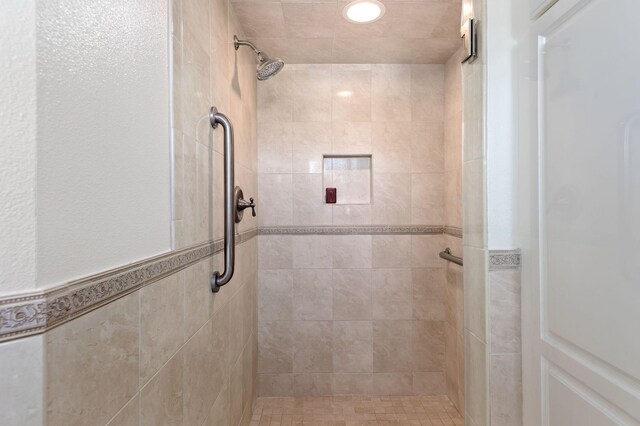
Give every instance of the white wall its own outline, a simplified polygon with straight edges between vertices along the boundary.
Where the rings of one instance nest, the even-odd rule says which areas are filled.
[[[85,2],[66,0],[38,1],[37,15],[37,287],[44,287],[142,259],[170,250],[170,150],[169,127],[168,15],[166,0],[104,0]]]
[[[35,195],[34,190],[36,182],[35,171],[35,150],[36,77],[35,56],[35,0],[6,0],[0,2],[0,55],[2,59],[0,63],[0,295],[18,290],[32,288],[35,282]]]
[[[517,172],[517,132],[518,118],[517,109],[518,93],[517,66],[518,54],[517,50],[516,23],[512,17],[519,6],[510,0],[489,0],[487,10],[486,36],[487,72],[486,87],[487,99],[487,207],[488,232],[487,236],[489,249],[509,249],[517,247],[515,231]]]

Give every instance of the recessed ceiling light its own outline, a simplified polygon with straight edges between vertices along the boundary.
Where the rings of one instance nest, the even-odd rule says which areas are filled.
[[[385,9],[384,4],[376,0],[356,0],[344,6],[343,15],[346,20],[353,23],[360,24],[373,22],[379,19],[384,15]]]

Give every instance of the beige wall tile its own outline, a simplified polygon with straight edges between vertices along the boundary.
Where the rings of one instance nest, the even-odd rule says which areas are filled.
[[[303,236],[292,236],[293,258],[293,269],[318,268],[332,268],[331,236],[313,235],[305,235]]]
[[[412,82],[410,65],[392,65],[378,64],[372,66],[372,120],[375,122],[390,121],[397,122],[409,122],[412,118],[412,107],[411,88]]]
[[[245,314],[245,305],[247,302],[244,298],[242,293],[239,288],[235,295],[231,299],[228,305],[229,312],[228,316],[229,320],[229,365],[234,366],[242,352],[248,336],[245,336],[245,323],[248,319]],[[234,290],[233,283],[229,283],[229,291]]]
[[[410,267],[411,263],[411,236],[403,235],[374,235],[372,238],[372,262],[374,268],[387,268]]]
[[[293,121],[300,122],[327,122],[331,121],[332,96],[331,95],[331,65],[307,65],[299,67],[293,71]],[[287,4],[282,7],[298,7],[301,5]],[[316,4],[317,7],[324,8],[328,5]]]
[[[444,224],[444,204],[445,176],[441,173],[430,173],[426,174],[411,174],[411,223],[416,224]]]
[[[464,281],[464,319],[465,327],[478,338],[486,342],[487,334],[487,303],[486,280],[484,267],[485,263],[485,251],[469,247],[464,247],[465,268]]]
[[[493,271],[489,272],[490,299],[489,306],[490,340],[492,354],[501,353],[521,353],[521,347],[520,327],[521,315],[520,271]]]
[[[260,212],[258,219],[261,226],[287,225],[292,223],[293,217],[293,183],[291,174],[260,174],[258,182],[259,192],[258,201],[262,200],[269,201],[257,205]]]
[[[426,268],[441,267],[447,262],[439,257],[439,253],[442,249],[442,235],[411,235],[411,266],[415,268]]]
[[[332,206],[324,203],[323,176],[319,173],[309,174],[293,174],[293,225],[328,225],[332,223]],[[320,163],[322,158],[320,154],[318,163]]]
[[[413,324],[413,340],[412,338],[414,352],[413,359],[413,365],[414,371],[425,372],[443,372],[445,368],[445,325],[443,321],[415,321]]]
[[[371,66],[365,65],[332,65],[332,121],[368,122],[371,121]]]
[[[327,154],[331,152],[331,133],[328,131],[326,123],[309,122],[293,122],[293,173],[322,173],[323,169],[323,154]]]
[[[372,122],[372,148],[374,171],[376,173],[405,173],[411,169],[411,164],[412,128],[410,124],[399,121],[388,121],[382,120]]]
[[[415,121],[443,121],[444,97],[444,65],[411,65],[411,107],[412,119]]]
[[[309,373],[332,372],[332,340],[333,334],[331,321],[293,321],[294,350],[293,371],[296,373],[307,372]]]
[[[444,171],[444,131],[442,123],[438,121],[421,122],[415,121],[411,123],[411,173],[435,173]]]
[[[415,372],[413,375],[413,392],[417,395],[442,395],[446,394],[446,382],[444,373],[440,372]]]
[[[181,274],[174,274],[140,290],[140,385],[144,385],[158,370],[182,345],[184,341],[184,289],[181,280]]]
[[[34,336],[12,341],[0,344],[0,375],[3,379],[2,387],[4,396],[0,400],[0,410],[4,422],[10,425],[35,425],[44,424],[44,416],[43,397],[45,393],[45,340],[44,336]]]
[[[265,397],[284,397],[293,396],[293,374],[258,374],[259,391],[259,395]]]
[[[371,223],[372,212],[371,214],[372,206],[370,205],[333,205],[333,225],[366,225]]]
[[[374,168],[373,183],[373,201],[372,222],[375,224],[405,224],[410,223],[411,211],[411,175],[407,173],[381,174],[376,173]]]
[[[139,337],[138,321],[139,315],[139,293],[134,293],[54,329],[46,334],[46,410],[48,425],[83,425],[88,416],[98,423],[105,423],[113,416],[134,396],[138,389],[139,367],[139,357],[138,353]]]
[[[369,372],[373,372],[373,336],[372,323],[369,321],[335,321],[333,324],[333,372],[339,372],[354,373]]]
[[[370,269],[334,269],[332,273],[333,287],[333,320],[368,320],[372,319],[372,274]]]
[[[265,122],[260,124],[260,130],[258,133],[258,173],[291,173],[293,162],[293,127],[291,122]]]
[[[129,401],[107,424],[107,426],[135,426],[139,425],[139,411],[140,413],[139,395],[137,395]]]
[[[271,321],[269,322],[260,322],[258,330],[258,344],[260,349],[258,353],[258,373],[289,373],[293,372],[293,324],[291,321]]]
[[[294,376],[293,391],[294,389],[294,396],[328,396],[333,394],[332,387],[332,374],[322,373],[296,373]]]
[[[258,262],[260,270],[273,269],[289,269],[293,267],[293,260],[292,243],[293,237],[284,235],[260,235],[258,238]]]
[[[293,320],[333,320],[333,286],[331,280],[331,269],[303,269],[301,270],[294,270],[293,277]]]
[[[465,329],[465,405],[466,415],[470,417],[475,424],[480,425],[489,425],[489,381],[488,372],[487,345],[479,340],[469,331]]]
[[[279,74],[277,78],[270,79],[262,82],[258,87],[258,100],[257,111],[258,123],[281,122],[291,122],[293,117],[293,85],[290,84],[292,72],[285,67]]]
[[[177,279],[183,282],[185,306],[184,315],[184,322],[185,340],[192,336],[210,317],[212,311],[211,280],[211,259],[206,259],[195,264],[177,274]]]
[[[293,319],[293,270],[259,270],[258,293],[258,313],[260,321],[289,320]]]
[[[373,322],[373,372],[411,372],[413,360],[413,347],[412,343],[413,329],[413,321],[406,321],[379,320]]]
[[[412,281],[410,269],[375,269],[372,274],[373,290],[373,318],[377,320],[385,319],[390,320],[412,319]]]
[[[413,298],[412,302],[413,310],[413,318],[421,320],[441,321],[445,320],[446,285],[445,272],[444,268],[415,268],[411,270],[412,278],[412,292]]]
[[[211,405],[215,400],[226,379],[226,350],[228,339],[228,328],[223,325],[225,321],[216,321],[215,331],[211,320],[201,327],[185,345],[182,352],[184,361],[183,374],[185,385],[183,391],[183,420],[185,424],[202,424],[208,415]]]
[[[230,407],[230,401],[229,386],[227,381],[220,391],[215,401],[209,410],[209,414],[205,422],[205,425],[210,426],[229,425]]]
[[[160,370],[140,391],[140,424],[153,426],[158,424],[169,425],[180,425],[183,421],[183,363],[182,352],[179,352],[166,363]]]
[[[371,268],[372,264],[372,237],[369,235],[342,235],[338,236],[332,236],[332,245],[333,267],[341,269],[367,268]]]
[[[332,154],[372,154],[372,123],[368,122],[350,122],[334,121],[332,124]]]
[[[237,425],[240,421],[242,417],[244,409],[243,392],[243,364],[240,358],[232,368],[230,374],[229,384],[230,400],[229,416],[231,425]]]
[[[491,394],[490,398],[491,406],[491,424],[501,426],[517,426],[522,424],[522,373],[521,358],[520,354],[500,354],[500,355],[490,355],[490,370]]]
[[[472,246],[478,248],[485,248],[486,242],[486,227],[485,223],[486,213],[486,209],[484,197],[484,187],[485,183],[484,168],[484,159],[480,159],[464,163],[465,170],[463,176],[463,185],[464,191],[463,196],[465,207],[463,210],[463,231],[465,239],[465,245]]]
[[[411,373],[373,373],[373,395],[411,395],[413,392],[413,378]]]
[[[333,375],[333,395],[373,395],[373,374],[369,373],[337,373]]]

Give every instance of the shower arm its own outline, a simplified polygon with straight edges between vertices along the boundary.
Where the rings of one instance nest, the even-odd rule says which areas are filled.
[[[247,40],[240,40],[235,34],[234,37],[234,44],[235,50],[238,50],[241,45],[249,46],[249,47],[253,49],[256,54],[261,62],[263,62],[269,59],[268,55],[265,54],[261,51],[251,42]]]

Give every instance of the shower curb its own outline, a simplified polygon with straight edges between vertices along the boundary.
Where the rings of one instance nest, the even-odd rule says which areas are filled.
[[[152,283],[175,273],[223,250],[224,240],[217,240],[196,245],[188,248],[172,251],[115,269],[66,283],[45,291],[0,298],[0,343],[43,333],[73,319],[114,301]],[[236,235],[236,246],[257,237],[257,228]]]

